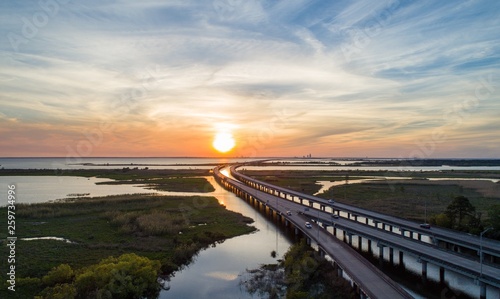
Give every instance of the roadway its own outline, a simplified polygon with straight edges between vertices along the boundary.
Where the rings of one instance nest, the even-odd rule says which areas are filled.
[[[270,194],[250,187],[238,181],[226,177],[226,181],[240,190],[252,196],[268,206],[270,209],[279,213],[311,239],[315,241],[329,257],[330,256],[351,279],[371,298],[413,298],[409,294],[377,268],[370,263],[355,250],[343,242],[339,240],[327,231],[316,224],[312,223],[312,228],[309,229],[305,227],[306,218],[297,212],[293,212],[292,215],[286,215],[286,211],[295,211],[299,210],[303,208],[300,204],[289,201],[284,201],[280,198]],[[216,176],[218,171],[213,171]]]
[[[239,179],[244,178],[252,181],[284,194],[313,202],[340,210],[344,212],[363,217],[398,228],[402,230],[410,231],[429,236],[434,240],[439,240],[454,244],[480,252],[480,238],[476,236],[438,227],[433,227],[429,229],[422,228],[418,223],[404,219],[379,213],[345,204],[336,202],[332,205],[328,203],[328,200],[310,195],[305,194],[263,182],[237,172],[235,169],[243,165],[232,166],[230,170],[234,177]],[[492,239],[482,238],[482,249],[483,253],[491,255],[500,258],[500,242]]]
[[[333,219],[330,212],[322,211],[315,208],[313,213],[311,208],[307,216],[314,219],[320,217],[320,222],[331,225],[335,224],[335,227],[376,242],[380,245],[397,249],[407,254],[411,254],[421,261],[431,263],[452,271],[458,272],[484,283],[500,288],[500,269],[489,264],[483,264],[481,273],[481,267],[478,261],[448,250],[444,250],[435,246],[410,238],[384,230],[379,229],[359,222],[344,218]],[[305,206],[293,201],[256,189],[241,182],[233,182],[238,188],[268,204],[273,209],[275,209],[282,213],[287,210],[296,211],[304,211]],[[293,193],[295,196],[306,199],[310,196],[282,188],[274,186],[281,192],[287,194]],[[325,199],[315,198],[316,202],[329,205]],[[327,234],[333,237],[326,229],[320,229],[324,234],[319,233],[321,237]],[[385,216],[378,213],[373,213],[382,219]],[[340,205],[336,204],[335,209],[342,209]],[[394,221],[402,220],[392,216]],[[313,239],[317,238],[313,235],[307,234]],[[299,223],[299,227],[305,224]],[[419,224],[411,223],[414,226]],[[327,248],[323,248],[328,252]]]

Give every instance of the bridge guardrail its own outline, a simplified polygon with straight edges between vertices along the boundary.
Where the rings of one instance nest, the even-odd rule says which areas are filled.
[[[416,223],[411,225],[402,223],[403,222],[408,222],[408,220],[392,216],[382,214],[345,204],[336,204],[341,206],[343,211],[384,223],[398,228],[431,236],[440,240],[455,244],[478,251],[479,249],[478,240],[471,241],[467,241],[463,238],[459,238],[448,236],[425,229],[419,227]],[[321,204],[328,204],[325,199],[305,194],[267,183],[239,173],[236,169],[245,165],[246,164],[232,165],[230,171],[233,176],[243,181],[248,180],[284,193]],[[489,246],[488,242],[483,240],[483,253],[489,254],[500,258],[500,241],[497,246]],[[457,231],[443,229],[457,235]],[[386,217],[394,218],[396,220],[387,219]],[[461,237],[471,237],[465,235]],[[492,240],[490,242],[498,243]]]

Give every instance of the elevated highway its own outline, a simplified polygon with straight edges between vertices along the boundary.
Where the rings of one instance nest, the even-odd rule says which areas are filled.
[[[460,253],[466,250],[479,256],[481,244],[482,242],[482,252],[486,258],[484,259],[493,263],[500,260],[500,242],[495,240],[484,238],[482,240],[477,236],[463,233],[452,230],[435,227],[431,229],[422,228],[419,224],[408,220],[336,202],[332,204],[325,199],[305,194],[263,182],[237,172],[237,168],[244,165],[237,165],[230,168],[232,175],[237,179],[246,184],[255,188],[281,197],[288,200],[297,201],[308,206],[333,213],[335,211],[345,213],[346,218],[373,226],[382,230],[386,230],[395,234],[423,241],[422,236],[428,236],[434,245],[443,247]]]
[[[313,224],[311,228],[308,228],[304,225],[307,220],[304,215],[295,212],[288,215],[286,211],[299,210],[303,207],[297,203],[289,201],[283,202],[280,198],[265,192],[255,189],[222,174],[218,167],[214,171],[214,176],[221,185],[237,194],[254,205],[267,208],[278,217],[283,217],[288,225],[294,225],[296,232],[300,231],[311,240],[315,241],[323,254],[327,254],[333,260],[340,276],[344,273],[352,279],[356,288],[360,294],[360,298],[413,298],[408,293],[368,261],[352,248],[339,240],[323,228],[317,224]]]
[[[440,280],[444,281],[445,270],[457,272],[472,278],[480,287],[480,298],[486,298],[486,285],[500,289],[500,269],[490,264],[481,265],[478,261],[457,253],[422,241],[421,235],[428,235],[430,230],[421,228],[415,223],[401,219],[337,203],[330,204],[327,200],[304,194],[262,182],[241,174],[234,169],[238,166],[233,166],[230,170],[232,176],[241,182],[232,179],[221,174],[218,168],[214,173],[224,186],[262,203],[278,213],[283,213],[284,208],[303,214],[311,219],[317,219],[323,228],[319,229],[316,237],[310,230],[301,229],[309,237],[317,242],[320,248],[330,255],[330,249],[325,234],[334,235],[325,228],[341,229],[348,234],[350,244],[353,236],[376,243],[379,249],[379,255],[383,258],[385,249],[389,249],[389,258],[392,263],[394,259],[393,254],[394,249],[398,249],[400,263],[403,258],[403,253],[414,256],[422,265],[422,278],[426,280],[428,262],[440,267]],[[433,227],[431,237],[454,239],[458,237],[455,232],[442,231],[437,233]],[[493,254],[499,250],[498,244],[492,240],[483,247]],[[342,210],[348,217],[333,218],[332,214]],[[291,216],[284,215],[285,219],[294,223],[297,227],[301,227],[300,223],[293,222]],[[477,248],[477,242],[467,245]],[[368,292],[364,292],[371,298],[377,298],[367,294]],[[323,235],[326,239],[320,239]],[[418,235],[414,239],[414,234]]]

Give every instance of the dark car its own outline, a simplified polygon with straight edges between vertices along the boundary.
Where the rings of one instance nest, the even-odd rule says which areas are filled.
[[[420,224],[420,227],[427,229],[430,229],[431,228],[430,224],[426,223],[422,223],[424,224]]]

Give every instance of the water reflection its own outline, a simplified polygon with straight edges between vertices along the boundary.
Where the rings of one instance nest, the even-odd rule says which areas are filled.
[[[94,197],[125,194],[156,194],[176,196],[194,196],[192,195],[204,196],[211,195],[211,193],[178,192],[160,191],[149,189],[144,185],[131,185],[127,184],[115,185],[97,184],[100,183],[113,181],[112,179],[91,177],[93,178],[62,176],[0,176],[0,185],[16,184],[16,199],[17,203],[39,203],[52,201],[60,199],[78,197]],[[6,205],[6,198],[5,201],[0,202],[0,206]]]
[[[241,199],[219,186],[213,178],[207,178],[216,190],[210,194],[214,196],[230,210],[241,213],[254,219],[253,225],[259,230],[251,234],[233,238],[199,253],[195,261],[185,269],[175,274],[170,283],[170,290],[162,291],[159,298],[197,298],[254,298],[239,285],[241,275],[248,269],[258,268],[261,264],[276,263],[276,259],[280,259],[288,249],[291,243],[274,224],[269,222],[264,216]],[[276,258],[272,258],[271,253],[274,249],[277,253]]]

